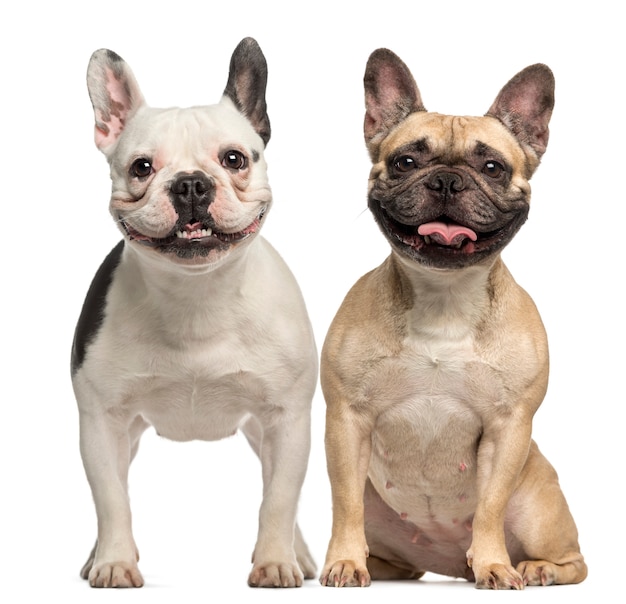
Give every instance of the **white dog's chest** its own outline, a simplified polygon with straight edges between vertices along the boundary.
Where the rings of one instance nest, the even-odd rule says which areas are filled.
[[[133,400],[136,411],[154,427],[158,434],[169,439],[183,441],[196,439],[207,440],[215,440],[223,438],[236,432],[252,411],[259,407],[263,398],[263,387],[253,375],[243,372],[215,376],[190,373],[186,375],[149,377],[143,380],[137,380]]]
[[[159,435],[170,439],[183,441],[195,439],[216,440],[233,434],[251,413],[258,414],[266,401],[270,398],[270,385],[255,367],[254,358],[245,358],[236,354],[237,346],[207,346],[195,351],[190,349],[174,350],[167,348],[161,344],[156,351],[149,345],[137,343],[123,363],[116,363],[115,372],[117,376],[111,394],[111,401],[126,401],[121,405],[128,418],[140,416],[153,426]]]
[[[274,406],[284,403],[277,393],[284,391],[284,385],[293,383],[289,372],[293,370],[288,360],[283,363],[267,341],[256,341],[242,320],[240,331],[224,320],[216,322],[211,334],[193,339],[192,330],[178,339],[148,314],[131,316],[117,312],[110,314],[89,350],[84,366],[76,378],[76,387],[89,392],[92,375],[108,376],[98,384],[98,404],[104,406],[108,414],[129,423],[140,416],[162,436],[174,440],[216,440],[232,435],[251,415],[270,418]],[[300,351],[292,350],[293,363],[299,363]],[[82,401],[92,400],[90,396],[83,396]]]
[[[75,369],[74,384],[83,408],[128,424],[140,416],[165,437],[176,440],[215,440],[231,435],[251,416],[270,423],[285,405],[295,404],[293,392],[300,386],[308,391],[313,386],[316,367],[311,333],[293,284],[265,247],[258,246],[253,260],[265,260],[254,266],[194,280],[184,275],[172,284],[157,278],[146,279],[131,255],[119,264],[108,290],[100,324],[92,320],[98,327],[82,337],[84,344]],[[260,308],[275,308],[292,300],[292,315],[259,313]],[[276,292],[282,292],[283,299],[279,300]],[[249,275],[245,283],[239,276]]]

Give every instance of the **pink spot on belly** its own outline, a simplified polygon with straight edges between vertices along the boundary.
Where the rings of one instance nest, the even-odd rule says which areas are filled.
[[[406,520],[408,518],[408,514],[406,512],[402,512],[401,514],[400,512],[400,517],[402,520]]]
[[[465,462],[461,462],[459,465],[459,469],[462,473],[463,472],[467,470],[467,466]]]
[[[386,490],[387,489],[391,489],[393,486],[393,484],[389,481],[387,481],[385,485]]]
[[[461,494],[458,499],[459,499],[460,502],[463,503],[467,501],[467,495],[465,494]]]
[[[417,530],[411,538],[411,543],[423,547],[432,547],[433,542],[427,535],[419,530]]]

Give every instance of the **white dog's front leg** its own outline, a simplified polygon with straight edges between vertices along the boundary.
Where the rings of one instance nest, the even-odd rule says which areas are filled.
[[[315,571],[312,559],[296,525],[296,514],[299,496],[306,472],[310,447],[310,421],[308,413],[302,413],[300,417],[289,416],[271,426],[261,429],[256,420],[250,420],[243,429],[249,441],[261,459],[263,476],[263,500],[260,508],[258,536],[253,556],[253,567],[248,580],[250,587],[300,587],[305,574],[308,579],[314,575]],[[296,535],[299,551],[296,555],[295,547]]]
[[[130,427],[116,421],[114,425],[110,418],[100,413],[80,412],[80,443],[82,459],[95,503],[98,523],[98,537],[92,560],[88,561],[84,571],[92,587],[142,587],[143,579],[137,565],[138,553],[132,534],[131,515],[127,486],[128,468],[137,448],[139,437],[145,428],[143,420],[138,419]]]

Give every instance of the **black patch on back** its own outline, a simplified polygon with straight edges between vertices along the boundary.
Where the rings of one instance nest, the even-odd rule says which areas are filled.
[[[99,330],[103,321],[106,299],[115,271],[120,261],[124,243],[123,239],[115,246],[102,263],[95,275],[88,290],[75,331],[71,356],[71,371],[72,377],[78,370],[84,361],[88,346]]]

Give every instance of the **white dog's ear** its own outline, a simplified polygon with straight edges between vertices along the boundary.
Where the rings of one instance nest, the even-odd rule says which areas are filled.
[[[393,127],[400,123],[410,114],[417,111],[425,111],[419,90],[411,73],[402,60],[390,50],[382,48],[373,52],[368,60],[364,77],[365,99],[366,110],[364,122],[364,132],[366,144],[372,160],[377,162],[377,155],[380,144]]]
[[[93,53],[89,63],[87,74],[87,83],[89,94],[95,112],[95,142],[97,147],[105,153],[118,139],[129,117],[141,106],[146,104],[133,74],[129,67],[119,55],[107,49],[100,49]]]
[[[553,73],[545,64],[535,64],[526,68],[513,77],[502,89],[486,115],[497,118],[512,131],[522,145],[529,145],[537,155],[537,159],[541,158],[547,147],[549,136],[549,123],[554,105],[555,98],[554,94],[555,84]]]
[[[271,132],[265,97],[268,73],[266,60],[257,42],[252,38],[248,37],[243,39],[235,49],[231,58],[228,80],[224,93],[234,104],[239,111],[250,121],[253,127],[266,146],[270,138]]]

